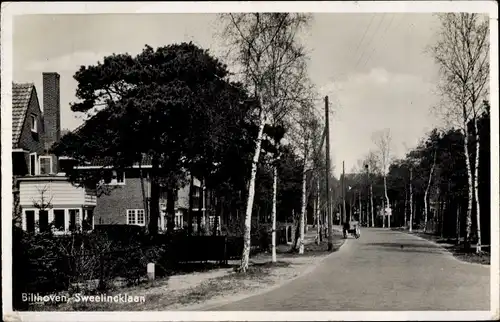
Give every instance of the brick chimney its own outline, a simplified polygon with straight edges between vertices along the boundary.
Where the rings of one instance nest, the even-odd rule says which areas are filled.
[[[44,128],[45,138],[44,136],[45,148],[48,151],[55,142],[59,141],[61,128],[60,123],[60,74],[53,72],[48,73],[43,73],[43,100]]]

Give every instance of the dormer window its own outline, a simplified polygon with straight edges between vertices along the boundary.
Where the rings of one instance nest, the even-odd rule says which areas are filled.
[[[121,171],[113,170],[112,173],[110,185],[121,185],[125,184],[125,175],[123,171]]]
[[[52,157],[48,156],[40,156],[39,159],[39,169],[40,167],[39,173],[42,175],[47,175],[52,173]]]
[[[32,132],[37,133],[37,116],[35,114],[31,114],[31,119],[30,117],[31,125],[31,130]]]

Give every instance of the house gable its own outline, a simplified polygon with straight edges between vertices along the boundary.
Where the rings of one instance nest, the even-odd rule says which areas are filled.
[[[39,103],[35,86],[30,83],[25,84],[13,84],[12,93],[12,149],[21,149],[39,154],[44,153],[44,128],[43,115]],[[32,131],[31,116],[35,117],[36,123],[36,132]]]

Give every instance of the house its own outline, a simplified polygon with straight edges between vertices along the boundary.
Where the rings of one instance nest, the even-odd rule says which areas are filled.
[[[151,160],[146,158],[141,166],[144,180],[142,186],[139,166],[135,165],[123,171],[117,171],[108,167],[109,160],[95,160],[89,164],[77,165],[77,169],[106,169],[110,172],[104,184],[108,193],[97,193],[96,187],[81,188],[71,184],[64,172],[64,168],[75,166],[71,158],[54,156],[48,153],[53,144],[59,141],[61,136],[60,103],[60,76],[56,73],[43,73],[43,113],[40,105],[35,84],[13,84],[12,113],[13,143],[12,143],[14,210],[14,218],[17,225],[30,232],[44,231],[51,227],[55,234],[65,234],[77,229],[92,230],[94,225],[113,224],[123,224],[145,226],[149,223],[145,210],[151,194],[149,175]],[[175,228],[180,229],[186,225],[189,202],[190,184],[178,190],[175,208]],[[199,180],[194,179],[193,217],[202,216],[205,211],[204,194]],[[166,230],[166,194],[162,193],[160,200],[161,215],[159,221],[160,230]],[[214,224],[215,217],[208,218],[208,225]]]
[[[140,167],[136,164],[124,170],[116,170],[108,165],[112,163],[110,159],[103,159],[95,160],[88,164],[74,166],[78,170],[104,170],[105,178],[102,183],[105,187],[102,193],[98,193],[94,216],[96,225],[108,225],[113,224],[147,226],[149,222],[146,212],[147,206],[151,196],[151,184],[149,176],[152,166],[150,157],[144,157]],[[187,223],[187,218],[189,207],[189,197],[190,185],[188,184],[178,190],[175,202],[175,229],[182,229]],[[193,195],[193,217],[203,216],[205,209],[202,198],[204,195],[200,180],[194,178],[193,186],[194,190]],[[159,231],[165,231],[167,227],[166,198],[166,191],[160,191],[160,217],[158,223]],[[194,226],[196,226],[196,220],[194,220]],[[141,176],[143,179],[141,184]]]
[[[73,186],[61,170],[65,161],[49,154],[50,147],[60,139],[60,76],[56,73],[43,73],[43,113],[40,104],[34,83],[17,84],[13,82],[12,89],[12,146],[14,211],[13,215],[14,223],[29,232],[39,232],[51,229],[57,234],[65,234],[77,229],[91,230],[93,226],[93,211],[96,205],[95,190]]]

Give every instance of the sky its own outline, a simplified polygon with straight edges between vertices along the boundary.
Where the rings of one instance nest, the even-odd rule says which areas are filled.
[[[434,42],[438,24],[437,17],[427,13],[314,13],[311,27],[299,37],[309,52],[309,76],[321,95],[317,101],[319,114],[325,106],[321,98],[328,94],[332,112],[330,118],[331,155],[334,172],[338,177],[344,160],[346,172],[353,171],[358,162],[371,150],[377,150],[373,140],[374,134],[388,128],[392,135],[391,151],[394,158],[403,156],[407,149],[415,146],[431,129],[441,123],[431,111],[438,101],[438,97],[434,94],[438,77],[438,69],[430,55],[425,52],[426,47]],[[146,44],[155,47],[186,41],[191,41],[217,55],[221,52],[217,36],[219,28],[215,14],[192,13],[184,14],[79,14],[17,16],[13,23],[13,82],[35,82],[41,105],[43,95],[42,72],[58,72],[61,76],[61,128],[72,130],[84,121],[83,115],[71,111],[69,105],[76,101],[75,92],[77,84],[73,76],[81,65],[91,65],[112,53],[138,54]]]

